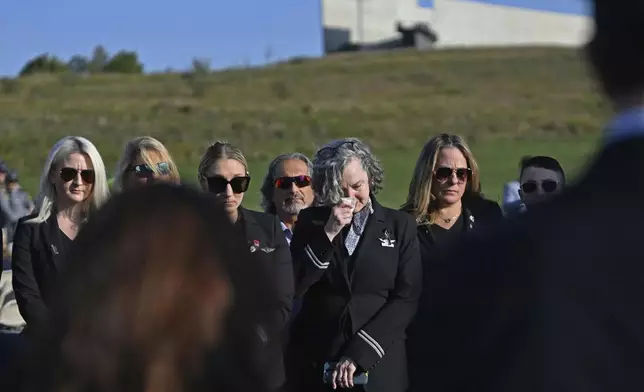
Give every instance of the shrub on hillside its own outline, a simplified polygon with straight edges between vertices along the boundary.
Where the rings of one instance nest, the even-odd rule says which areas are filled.
[[[103,69],[103,72],[110,73],[137,74],[143,73],[144,68],[142,63],[139,62],[138,55],[136,52],[126,51],[120,51],[109,60]]]
[[[24,65],[19,74],[19,76],[25,76],[38,73],[50,73],[63,72],[67,70],[67,65],[61,60],[55,56],[52,56],[48,54],[42,54],[30,60]]]

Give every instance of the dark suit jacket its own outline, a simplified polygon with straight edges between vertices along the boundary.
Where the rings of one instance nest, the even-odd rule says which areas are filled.
[[[449,263],[449,257],[445,256],[450,254],[451,248],[461,246],[459,240],[449,244],[437,243],[430,226],[426,225],[418,225],[417,229],[422,263],[424,272],[423,277],[423,291],[420,298],[418,310],[408,329],[408,336],[407,347],[411,381],[413,382],[424,377],[426,373],[422,366],[414,366],[414,362],[418,361],[422,363],[425,349],[422,343],[426,336],[426,324],[433,316],[427,305],[431,302],[427,297],[432,295],[429,288],[432,283],[431,271],[435,263],[445,262]],[[462,216],[464,221],[463,236],[476,230],[487,230],[503,219],[502,211],[496,202],[479,197],[465,201]],[[417,370],[421,374],[414,374]]]
[[[62,233],[58,227],[56,215],[52,214],[50,218],[41,223],[24,223],[36,215],[30,215],[19,220],[16,230],[13,244],[12,257],[13,285],[15,295],[20,312],[26,323],[25,333],[39,331],[50,322],[49,310],[55,295],[58,290],[57,279],[64,262],[61,252]]]
[[[474,233],[446,263],[441,263],[427,273],[431,280],[428,297],[433,318],[425,327],[427,337],[424,344],[426,362],[420,364],[425,376],[419,385],[423,391],[536,392],[644,391],[644,305],[644,264],[641,223],[644,219],[644,179],[638,175],[644,167],[644,138],[614,144],[605,148],[578,183],[558,198],[544,205],[532,208],[520,218],[503,222],[494,232]]]
[[[301,309],[292,324],[287,363],[291,390],[324,390],[322,380],[324,362],[347,356],[356,362],[362,371],[369,371],[369,392],[392,392],[405,391],[408,382],[405,347],[405,330],[416,311],[417,301],[421,288],[421,267],[415,223],[408,214],[383,207],[373,199],[374,211],[368,221],[355,252],[350,257],[345,249],[343,234],[338,235],[331,243],[323,230],[332,210],[326,207],[311,207],[300,212],[291,244],[291,250],[297,271],[296,284],[296,296],[303,297]],[[346,266],[353,262],[353,273],[349,274]]]
[[[249,245],[249,249],[258,262],[264,265],[273,283],[272,288],[276,293],[277,303],[267,305],[273,309],[268,314],[268,319],[263,327],[268,329],[267,334],[274,338],[267,342],[267,355],[264,359],[270,368],[268,371],[270,387],[276,388],[282,385],[285,379],[285,373],[283,363],[283,347],[285,328],[290,319],[294,293],[294,287],[293,268],[289,246],[281,228],[279,219],[273,215],[241,208],[239,211],[242,217],[244,233]]]

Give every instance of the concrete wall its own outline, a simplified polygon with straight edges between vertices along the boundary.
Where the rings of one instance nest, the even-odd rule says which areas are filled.
[[[395,25],[399,21],[408,26],[417,22],[427,22],[439,35],[438,47],[530,45],[532,44],[574,46],[580,45],[586,42],[591,26],[584,0],[321,0],[326,50],[332,50],[348,40],[357,43],[367,43],[396,38]]]

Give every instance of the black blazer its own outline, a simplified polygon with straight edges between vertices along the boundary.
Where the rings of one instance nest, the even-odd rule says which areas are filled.
[[[29,219],[33,218],[37,215],[31,215],[20,219],[17,225],[14,238],[12,254],[13,287],[19,310],[26,323],[25,333],[31,333],[39,331],[49,323],[50,319],[49,309],[58,290],[57,280],[60,272],[64,265],[63,254],[63,235],[58,226],[56,215],[54,213],[43,223],[25,223]]]
[[[244,234],[249,246],[249,250],[257,262],[262,263],[265,267],[273,284],[271,288],[276,293],[277,303],[267,305],[273,309],[268,314],[267,325],[262,326],[270,329],[269,334],[275,338],[264,343],[268,346],[265,352],[267,356],[263,360],[268,363],[269,388],[279,388],[285,382],[285,374],[283,362],[283,343],[285,339],[285,328],[291,316],[294,292],[293,266],[289,247],[281,227],[279,219],[273,215],[241,208],[239,212],[242,219]],[[259,331],[260,336],[264,332]]]
[[[413,388],[419,387],[422,389],[425,381],[426,371],[423,367],[424,357],[424,349],[422,344],[427,332],[425,326],[434,316],[428,308],[431,282],[432,278],[430,272],[436,262],[449,262],[449,256],[451,248],[460,246],[460,240],[447,244],[437,243],[430,226],[424,224],[417,227],[421,257],[423,268],[423,290],[421,294],[417,313],[408,329],[407,351],[408,355],[411,382]],[[463,236],[476,230],[486,230],[491,229],[503,219],[502,210],[496,202],[477,196],[463,201],[462,219],[464,220]],[[421,365],[417,366],[416,361]],[[418,385],[412,384],[421,383]]]
[[[475,230],[484,230],[487,228],[493,227],[504,218],[501,208],[496,202],[477,196],[463,201],[463,210],[462,215],[465,223],[464,232],[466,233]],[[419,243],[423,265],[444,258],[438,254],[449,249],[443,249],[440,245],[436,243],[434,236],[430,227],[426,225],[417,225],[418,229]]]
[[[644,391],[644,313],[642,303],[644,296],[644,267],[641,224],[644,220],[644,178],[631,174],[644,168],[644,136],[605,147],[579,182],[551,201],[533,207],[516,219],[504,221],[493,231],[472,233],[450,258],[449,262],[436,265],[430,272],[431,310],[435,316],[425,327],[427,339],[423,342],[426,360],[421,369],[429,376],[424,379],[422,391],[537,392],[583,392]],[[625,184],[627,191],[619,192],[615,184]]]
[[[288,349],[287,370],[291,390],[325,390],[322,380],[324,362],[346,356],[354,360],[362,371],[369,371],[369,392],[402,392],[408,387],[405,346],[405,329],[415,313],[421,286],[421,266],[415,223],[409,214],[383,207],[372,198],[374,212],[369,219],[353,256],[349,256],[345,248],[343,234],[338,235],[331,243],[323,230],[332,210],[327,207],[311,207],[300,212],[291,244],[291,250],[296,268],[296,297],[302,297],[302,308],[293,321]],[[350,261],[354,266],[352,275],[348,274],[347,266]]]

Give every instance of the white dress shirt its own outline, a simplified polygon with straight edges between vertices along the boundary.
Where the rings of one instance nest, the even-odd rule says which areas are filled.
[[[280,224],[283,232],[286,238],[288,245],[290,246],[293,234],[292,232],[284,223],[280,221]]]

